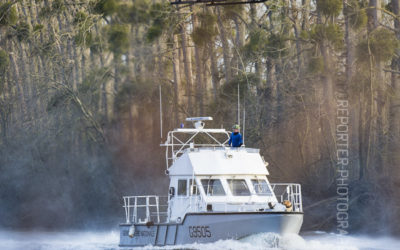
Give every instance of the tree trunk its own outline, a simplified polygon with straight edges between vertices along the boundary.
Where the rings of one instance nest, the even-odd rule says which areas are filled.
[[[393,96],[390,101],[389,134],[389,148],[388,156],[389,171],[394,174],[398,172],[398,167],[400,164],[400,156],[398,152],[400,148],[400,88],[399,73],[391,73],[391,85],[393,92]],[[394,57],[392,60],[391,67],[394,72],[400,72],[400,58]],[[391,1],[393,12],[396,16],[399,16],[400,0],[393,0]],[[396,30],[396,35],[397,39],[400,39],[400,22],[398,19],[394,19],[394,27]],[[397,175],[392,175],[394,180],[393,184],[397,183],[398,185],[400,182],[400,177],[394,177]]]
[[[224,68],[225,77],[225,81],[228,82],[232,79],[232,72],[231,68],[229,50],[229,46],[226,34],[226,30],[224,26],[221,14],[220,8],[218,6],[217,9],[217,21],[219,32],[220,37],[222,45],[223,54]]]
[[[187,115],[193,115],[192,98],[192,88],[193,84],[192,71],[191,52],[191,48],[187,46],[186,27],[183,23],[180,29],[181,39],[181,44],[183,56],[184,69],[185,73],[186,83],[187,107],[186,111]]]
[[[217,100],[217,95],[219,87],[219,72],[217,66],[217,59],[215,54],[216,52],[214,48],[215,44],[214,46],[215,42],[213,41],[211,41],[209,45],[210,60],[211,76],[212,81],[213,97],[215,103]]]
[[[203,115],[204,110],[203,97],[203,86],[202,88],[203,82],[203,76],[202,67],[203,69],[202,62],[203,62],[201,54],[202,49],[198,46],[195,43],[194,47],[195,53],[196,77],[196,102],[194,106],[195,110],[194,115]],[[192,15],[193,28],[195,28],[199,26],[196,14],[194,12]]]
[[[180,97],[181,81],[180,75],[179,54],[178,56],[179,45],[178,36],[174,34],[173,37],[172,59],[173,70],[174,88],[174,111],[175,121],[181,121],[180,116],[180,104],[181,106],[179,95]]]

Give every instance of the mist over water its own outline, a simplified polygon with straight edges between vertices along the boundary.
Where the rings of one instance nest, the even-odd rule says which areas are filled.
[[[235,250],[268,250],[272,249],[295,250],[396,250],[400,249],[400,239],[396,238],[386,237],[356,236],[343,236],[335,234],[322,232],[306,232],[300,236],[298,235],[279,236],[271,233],[264,233],[250,236],[240,240],[221,240],[213,243],[180,245],[175,246],[159,247],[148,246],[134,249],[187,249],[218,250],[228,249]],[[130,248],[119,248],[119,231],[105,232],[92,232],[88,231],[82,232],[16,232],[0,231],[0,249],[5,250],[23,249],[30,250],[81,250],[102,249],[106,250],[123,249],[132,249]]]

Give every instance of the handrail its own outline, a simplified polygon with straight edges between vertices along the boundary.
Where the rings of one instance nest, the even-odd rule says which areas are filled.
[[[279,202],[281,203],[285,200],[286,200],[290,201],[293,207],[293,211],[298,212],[303,212],[302,202],[301,185],[296,183],[271,183],[271,186],[274,193]],[[280,193],[276,193],[279,192],[276,187],[283,187],[285,188],[280,188]]]
[[[146,223],[155,220],[159,223],[161,222],[161,217],[165,217],[165,220],[167,220],[168,197],[166,196],[147,195],[149,196],[123,196],[124,201],[124,205],[126,218],[126,223]],[[165,203],[160,204],[160,198],[165,199]]]
[[[146,195],[148,196],[123,196],[126,219],[126,223],[145,224],[149,222],[155,222],[160,223],[169,221],[169,202],[172,201],[169,196]],[[270,183],[273,192],[279,203],[282,203],[286,200],[290,201],[294,212],[303,212],[302,202],[301,185],[294,183]],[[175,196],[174,200],[189,199],[188,207],[185,209],[185,213],[190,212],[194,212],[205,211],[207,202],[201,195],[192,195],[188,196]],[[249,203],[247,202],[241,202],[234,204],[240,206],[238,211],[252,211],[253,207],[248,207]],[[227,210],[227,206],[231,204],[231,202],[226,202],[212,201],[213,204],[221,203],[225,203],[225,211]]]
[[[224,129],[177,129],[168,132],[167,139],[164,144],[159,144],[166,147],[166,169],[168,169],[184,151],[186,148],[205,147],[226,147],[229,140],[230,136],[229,132]],[[205,135],[215,143],[199,144],[195,144],[194,139],[199,135]],[[224,135],[226,139],[219,140],[212,134],[217,134]],[[184,134],[188,136],[185,139],[176,137],[179,134]]]

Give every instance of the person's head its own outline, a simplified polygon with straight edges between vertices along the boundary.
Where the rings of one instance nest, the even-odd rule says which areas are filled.
[[[238,133],[240,128],[240,126],[236,124],[232,127],[234,133]]]

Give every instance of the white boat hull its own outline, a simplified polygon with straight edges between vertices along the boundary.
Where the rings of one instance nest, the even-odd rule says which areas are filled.
[[[239,239],[254,234],[266,232],[270,232],[280,234],[298,234],[300,230],[303,220],[303,213],[299,212],[237,212],[233,213],[211,212],[205,213],[188,213],[183,219],[181,223],[162,223],[158,224],[148,223],[147,226],[142,224],[134,224],[135,229],[133,237],[129,237],[129,230],[133,224],[120,224],[120,247],[126,247],[152,245],[159,246],[188,244],[197,242],[200,243],[214,242],[223,239]]]

